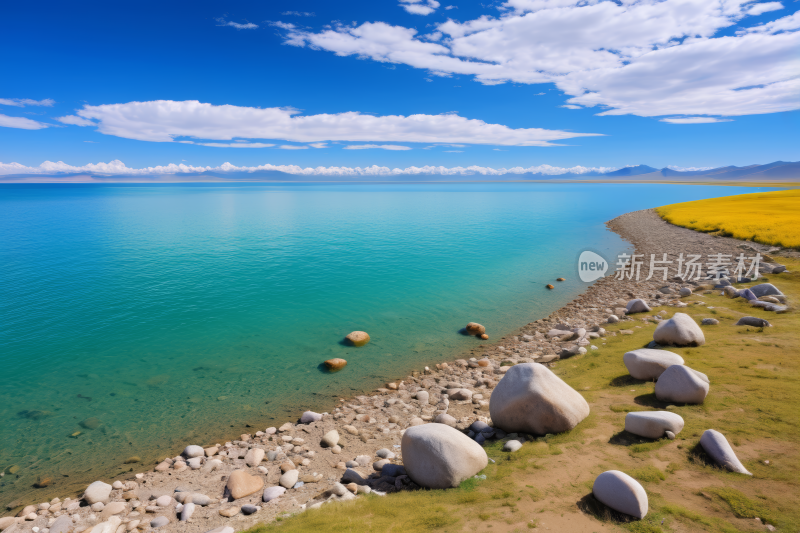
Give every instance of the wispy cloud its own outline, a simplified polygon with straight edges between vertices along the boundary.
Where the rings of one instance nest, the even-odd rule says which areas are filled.
[[[304,115],[294,108],[257,108],[228,105],[215,105],[193,101],[176,101],[163,100],[92,106],[87,104],[74,115],[59,118],[60,122],[85,126],[95,125],[100,133],[137,140],[159,142],[175,142],[185,138],[200,142],[219,141],[230,141],[234,139],[275,140],[302,143],[322,143],[331,141],[385,143],[426,143],[467,145],[472,144],[522,146],[554,146],[553,141],[599,135],[538,128],[513,128],[500,124],[492,124],[451,113],[439,115],[377,116],[351,112],[332,114]]]
[[[326,148],[328,147],[327,143],[323,142],[319,142],[315,143],[310,143],[309,146],[319,149]]]
[[[281,12],[283,16],[294,16],[307,17],[311,17],[315,16],[315,12],[308,12],[290,11]]]
[[[661,122],[665,122],[675,124],[701,124],[710,123],[731,122],[731,119],[723,119],[711,117],[677,117],[673,118],[666,118],[660,119]]]
[[[47,128],[54,125],[37,121],[22,117],[16,117],[0,114],[0,127],[14,128],[18,129],[35,130]]]
[[[310,148],[308,146],[294,145],[283,145],[279,146],[280,149],[289,150],[299,150],[306,149]]]
[[[250,29],[257,29],[259,26],[256,24],[248,22],[244,23],[244,24],[231,21],[227,21],[224,17],[217,18],[218,26],[226,26],[236,28],[237,30]]]
[[[12,106],[16,107],[35,106],[41,106],[52,107],[56,102],[52,99],[48,99],[38,100],[23,98],[25,99],[15,98],[0,98],[0,105]]]
[[[435,0],[400,0],[400,6],[404,8],[409,13],[419,15],[428,15],[434,12],[441,4]]]
[[[380,149],[394,151],[402,151],[411,150],[412,148],[406,146],[398,145],[385,145],[367,144],[362,145],[349,145],[344,147],[344,149],[351,150],[374,149]]]

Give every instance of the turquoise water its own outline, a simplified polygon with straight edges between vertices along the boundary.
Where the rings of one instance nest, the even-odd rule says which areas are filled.
[[[604,227],[604,222],[624,212],[680,201],[757,191],[750,188],[654,185],[561,184],[251,185],[242,186],[194,185],[0,185],[0,358],[4,382],[0,394],[0,468],[19,467],[19,473],[0,478],[0,504],[29,493],[40,475],[54,478],[53,492],[131,468],[121,462],[135,454],[150,462],[191,442],[206,443],[295,417],[306,408],[328,409],[341,394],[371,389],[414,368],[451,357],[481,341],[456,334],[469,320],[482,322],[494,340],[568,302],[586,287],[577,278],[574,262],[586,246],[611,258],[628,245]],[[366,330],[373,339],[365,348],[350,348],[339,342],[351,330]],[[344,357],[350,364],[338,374],[323,373],[317,365],[330,357]],[[549,292],[543,286],[560,275],[569,279]],[[92,417],[100,423],[94,430],[79,424]]]

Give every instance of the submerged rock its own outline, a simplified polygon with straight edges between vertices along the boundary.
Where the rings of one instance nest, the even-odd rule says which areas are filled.
[[[465,330],[468,335],[480,336],[486,332],[486,328],[482,325],[474,322],[471,322],[466,325]]]
[[[354,346],[359,347],[366,345],[370,340],[370,336],[366,332],[360,331],[353,331],[345,337],[348,342]]]
[[[324,361],[324,365],[326,366],[329,371],[337,371],[343,369],[347,365],[347,361],[343,359],[339,358],[335,358]]]

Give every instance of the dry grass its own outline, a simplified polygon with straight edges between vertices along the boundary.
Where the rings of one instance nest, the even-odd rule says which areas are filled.
[[[672,224],[704,232],[715,232],[725,236],[730,236],[740,239],[790,248],[800,248],[800,189],[787,190],[748,194],[710,199],[667,205],[656,209],[660,216]]]
[[[503,453],[499,441],[486,445],[487,454],[497,462],[485,468],[486,480],[468,480],[459,489],[397,493],[383,497],[370,496],[297,514],[272,524],[256,526],[248,533],[293,532],[488,532],[540,530],[563,531],[624,531],[648,533],[699,531],[726,533],[763,530],[764,526],[755,527],[755,515],[784,531],[800,531],[800,414],[800,314],[790,313],[778,315],[750,307],[743,299],[729,300],[716,293],[685,298],[688,302],[705,301],[680,310],[698,319],[713,316],[707,306],[716,306],[719,326],[703,327],[707,341],[703,347],[671,349],[686,359],[686,364],[709,375],[712,387],[704,404],[671,406],[687,423],[675,441],[642,439],[623,432],[624,416],[631,411],[667,408],[653,395],[653,383],[632,380],[622,362],[622,354],[650,342],[654,325],[637,321],[611,325],[609,331],[634,328],[635,334],[610,336],[598,343],[599,349],[557,363],[553,371],[587,398],[593,413],[573,431],[527,443],[514,454]],[[641,481],[648,494],[650,509],[644,520],[634,520],[609,510],[591,497],[591,483],[600,472],[611,469],[626,471]],[[697,444],[703,431],[712,427],[724,433],[753,477],[727,472],[710,463]],[[773,275],[771,280],[793,301],[800,299],[800,273]],[[775,327],[760,329],[732,325],[744,314],[767,318]],[[800,261],[786,259],[789,270],[800,271]],[[677,309],[666,307],[670,317]]]

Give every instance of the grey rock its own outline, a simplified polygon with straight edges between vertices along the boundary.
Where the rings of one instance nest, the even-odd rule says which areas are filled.
[[[416,394],[416,398],[419,402],[419,403],[423,405],[427,405],[429,402],[429,392],[427,391],[421,390],[423,391],[417,391]]]
[[[599,475],[594,482],[592,490],[593,494],[598,501],[617,511],[640,519],[645,517],[648,511],[648,499],[645,490],[638,482],[628,475],[620,471],[610,470]]]
[[[674,317],[659,323],[653,335],[653,340],[659,344],[663,345],[686,346],[699,346],[705,343],[704,335],[701,329],[695,321],[689,315],[682,313],[675,313]]]
[[[63,514],[55,519],[53,523],[50,527],[50,533],[68,533],[73,526],[73,522],[71,517],[67,514]]]
[[[442,424],[427,424],[408,428],[403,435],[401,443],[401,451],[407,475],[417,484],[423,487],[441,489],[458,486],[464,480],[471,477],[487,466],[488,458],[482,447],[457,430]]]
[[[735,325],[740,326],[740,325],[756,327],[762,328],[763,327],[771,327],[771,324],[766,320],[755,317],[747,316],[739,319]]]
[[[671,431],[665,431],[665,435],[668,439],[673,440],[676,438],[676,434]]]
[[[250,504],[246,504],[241,506],[241,512],[246,515],[249,515],[257,513],[260,509],[260,507]]]
[[[720,322],[716,319],[712,318],[705,318],[701,320],[701,325],[718,325],[719,323]]]
[[[435,423],[449,426],[455,428],[457,421],[454,417],[445,413],[443,413],[436,416],[434,420]]]
[[[759,297],[771,295],[784,295],[778,288],[771,284],[767,283],[760,284],[750,287],[750,289],[757,298]]]
[[[471,400],[473,392],[465,388],[460,388],[462,389],[448,390],[448,395],[450,399],[457,401]]]
[[[475,433],[479,433],[491,431],[493,429],[489,425],[482,421],[476,419],[468,428]]]
[[[209,505],[211,502],[211,498],[206,495],[198,493],[192,494],[191,502],[196,505],[205,506]]]
[[[679,294],[682,297],[687,297],[691,295],[692,295],[692,289],[688,287],[684,287],[680,289]]]
[[[286,492],[286,488],[279,486],[274,486],[270,487],[267,487],[264,491],[262,498],[263,502],[269,502],[280,497]]]
[[[670,351],[642,348],[625,353],[623,357],[623,361],[631,376],[636,379],[649,381],[658,378],[667,368],[673,365],[680,365],[684,364],[683,358],[679,355]]]
[[[494,426],[508,432],[518,432],[540,434],[564,432],[572,429],[589,414],[589,406],[584,398],[546,367],[537,363],[525,363],[512,366],[495,388],[490,399],[490,413]]]
[[[407,475],[405,467],[402,465],[393,464],[389,463],[390,464],[385,464],[381,470],[381,476],[387,476],[396,477],[402,475]]]
[[[156,528],[162,527],[168,524],[169,524],[169,519],[165,516],[159,516],[150,521],[150,527],[155,529]]]
[[[678,403],[698,404],[703,402],[710,388],[710,382],[706,375],[683,365],[673,365],[663,372],[655,386],[655,394],[660,401]]]
[[[717,431],[710,429],[704,432],[700,440],[700,444],[709,456],[718,464],[729,471],[748,475],[752,475],[742,464],[737,457],[724,435]]]
[[[200,457],[204,456],[205,452],[201,446],[193,445],[189,445],[184,449],[183,454],[186,458]]]
[[[356,471],[351,469],[347,469],[342,477],[342,481],[346,483],[355,483],[361,485],[366,482],[364,478]]]
[[[221,526],[208,531],[205,533],[234,533],[234,528],[229,526]]]
[[[302,414],[300,421],[301,423],[306,424],[322,420],[323,415],[315,412],[307,411]]]
[[[643,299],[633,299],[628,302],[626,306],[626,313],[628,314],[644,312],[648,312],[652,310]]]
[[[373,469],[376,471],[382,471],[383,467],[389,464],[390,462],[384,458],[373,463]]]
[[[384,459],[393,459],[396,455],[391,451],[385,448],[382,448],[376,452],[376,456],[380,457]]]
[[[625,422],[625,430],[633,434],[652,439],[658,439],[663,437],[668,430],[674,435],[680,433],[684,426],[684,420],[680,415],[667,411],[646,411],[644,412],[631,412],[626,415]]]
[[[188,459],[187,464],[192,470],[196,470],[201,468],[203,463],[203,457],[195,457]]]
[[[156,504],[160,507],[167,507],[173,504],[174,500],[171,496],[167,495],[162,495],[156,499]]]
[[[739,291],[739,296],[749,301],[753,301],[757,299],[756,295],[749,289],[744,289]]]

